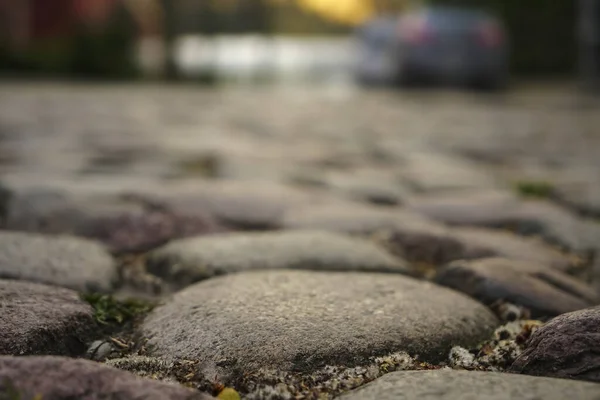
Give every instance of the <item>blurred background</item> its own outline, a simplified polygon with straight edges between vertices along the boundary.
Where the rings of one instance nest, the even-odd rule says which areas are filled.
[[[600,188],[600,171],[597,167],[599,112],[598,84],[600,51],[600,0],[429,0],[0,0],[0,172],[4,183],[13,175],[17,181],[89,180],[103,176],[158,180],[176,177],[264,181],[289,184],[323,183],[332,172],[350,180],[361,171],[375,169],[384,186],[388,175],[400,175],[403,187],[414,166],[420,179],[458,179],[461,175],[449,166],[461,165],[460,171],[486,169],[503,184],[527,178],[555,185],[574,180],[587,188]],[[478,90],[437,90],[446,85]],[[406,90],[416,85],[436,90]],[[426,154],[426,163],[414,154]]]
[[[348,79],[357,68],[357,31],[381,15],[396,15],[422,5],[458,6],[484,10],[498,19],[505,29],[509,55],[507,59],[510,76],[532,78],[585,78],[587,87],[593,85],[598,73],[599,8],[597,0],[561,1],[476,0],[468,1],[436,0],[429,1],[393,0],[52,0],[0,0],[0,70],[4,77],[60,77],[98,79],[192,79],[206,84],[222,80],[249,81]]]

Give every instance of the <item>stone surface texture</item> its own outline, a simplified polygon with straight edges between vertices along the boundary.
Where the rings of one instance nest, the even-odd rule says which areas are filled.
[[[418,214],[394,207],[378,207],[359,204],[349,203],[345,204],[331,204],[311,206],[301,206],[290,209],[283,217],[283,227],[287,229],[317,229],[355,234],[368,234],[387,230],[415,232],[440,232],[444,230],[443,226]]]
[[[377,379],[371,386],[348,395],[359,398],[594,399],[596,387],[583,382],[526,376],[543,375],[598,381],[597,308],[600,292],[600,240],[599,199],[600,99],[584,95],[571,84],[520,82],[500,94],[453,90],[362,90],[340,73],[331,82],[320,75],[345,62],[333,54],[343,47],[336,44],[331,54],[327,43],[317,84],[265,85],[78,84],[3,80],[0,90],[0,356],[0,378],[8,376],[23,388],[43,388],[43,400],[207,398],[203,395],[102,367],[107,365],[147,378],[194,387],[213,396],[237,400],[236,389],[244,400],[327,400]],[[72,359],[32,358],[28,355],[88,357],[99,364]],[[516,374],[480,374],[472,370],[504,371],[526,350],[513,366]],[[89,291],[98,292],[93,309],[79,297]],[[153,45],[143,40],[142,57]],[[321,39],[310,40],[310,46],[321,48]],[[196,46],[185,38],[183,50]],[[435,371],[446,366],[464,371]],[[28,392],[23,400],[40,400]]]
[[[311,271],[264,271],[231,275],[202,282],[175,294],[172,300],[153,311],[144,323],[143,330],[158,355],[200,360],[201,370],[210,376],[216,374],[230,380],[260,370],[310,372],[328,365],[361,365],[371,357],[401,351],[419,355],[425,360],[441,360],[453,344],[473,345],[491,333],[497,324],[496,318],[480,304],[460,294],[429,283],[421,282],[407,277],[384,274],[315,272]]]
[[[299,269],[409,273],[406,262],[389,254],[384,250],[366,240],[329,232],[313,231],[277,231],[265,233],[236,233],[175,241],[151,253],[147,264],[150,272],[178,285],[183,285],[218,275],[243,271],[261,269]]]
[[[481,258],[485,256],[494,256],[526,261],[530,261],[550,266],[562,271],[567,271],[576,267],[577,260],[546,244],[538,238],[525,238],[510,232],[489,229],[473,228],[464,227],[466,228],[456,228],[452,230],[452,236],[459,240],[465,245],[467,254],[473,257]]]
[[[81,400],[98,400],[102,399],[121,400],[207,400],[213,397],[180,386],[137,377],[133,374],[99,364],[91,361],[49,356],[38,356],[18,357],[0,356],[0,395],[13,393],[15,398],[23,399],[64,400],[76,399]]]
[[[89,305],[81,300],[76,292],[66,289],[38,284],[7,280],[0,280],[0,351],[0,355],[25,355],[48,354],[77,356],[85,352],[87,342],[95,333],[95,322],[93,318],[93,310]]]
[[[364,400],[373,399],[390,400],[394,399],[451,400],[457,399],[472,400],[482,399],[497,400],[517,399],[530,400],[559,400],[569,398],[587,400],[597,400],[600,395],[600,385],[566,380],[523,376],[498,373],[440,370],[436,371],[404,371],[391,373],[350,393],[339,397],[343,400]]]
[[[56,236],[4,231],[0,233],[0,278],[27,280],[61,286],[82,291],[110,291],[118,278],[116,266],[113,260],[104,247],[94,242],[79,238],[67,236]]]
[[[561,315],[553,319],[537,330],[532,336],[525,350],[512,366],[511,371],[525,374],[592,381],[600,383],[600,307],[594,307]]]
[[[472,296],[487,304],[491,304],[499,300],[503,300],[523,306],[531,310],[535,317],[551,317],[563,313],[578,310],[596,304],[599,300],[594,289],[569,276],[542,264],[499,258],[486,258],[472,261],[456,261],[446,266],[439,271],[435,281],[441,284],[459,290]]]

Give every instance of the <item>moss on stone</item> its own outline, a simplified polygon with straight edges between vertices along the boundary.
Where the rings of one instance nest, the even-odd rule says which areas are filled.
[[[43,400],[42,394],[37,394],[32,397],[24,395],[23,391],[19,390],[11,381],[7,379],[0,387],[0,400]]]
[[[554,187],[551,183],[543,181],[520,181],[515,183],[515,189],[518,194],[524,197],[543,198],[549,198],[554,192]]]
[[[145,315],[153,309],[155,304],[139,299],[133,299],[119,300],[110,295],[94,293],[88,293],[81,296],[83,300],[89,303],[94,310],[94,319],[101,325],[113,325],[121,326],[133,321],[140,317]]]
[[[181,175],[188,177],[203,177],[212,178],[217,177],[219,168],[220,161],[218,155],[214,154],[205,154],[203,155],[198,155],[195,157],[183,160],[178,163],[178,169]]]

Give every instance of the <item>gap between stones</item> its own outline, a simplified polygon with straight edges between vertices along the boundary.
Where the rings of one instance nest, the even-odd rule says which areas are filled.
[[[217,396],[222,393],[239,392],[244,399],[252,400],[329,399],[366,384],[390,372],[405,370],[461,369],[483,371],[505,371],[522,351],[528,338],[543,322],[528,319],[529,313],[523,308],[506,303],[499,304],[492,309],[506,324],[497,328],[490,339],[471,349],[456,346],[450,350],[446,361],[435,364],[420,361],[417,357],[404,352],[394,352],[380,357],[372,357],[367,365],[351,367],[342,365],[326,366],[312,373],[291,373],[272,370],[261,370],[245,374],[236,382],[226,382],[233,388],[228,388],[216,377],[204,376],[198,370],[199,360],[170,360],[149,356],[151,349],[146,346],[146,340],[136,333],[136,328],[156,304],[133,300],[118,300],[106,295],[89,294],[81,296],[94,307],[96,320],[103,328],[104,339],[94,342],[85,357],[112,367],[131,372],[142,377],[175,383]],[[100,346],[107,346],[111,350],[103,353],[103,359],[97,359]]]

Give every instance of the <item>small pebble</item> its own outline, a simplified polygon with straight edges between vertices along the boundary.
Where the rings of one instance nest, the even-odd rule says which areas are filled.
[[[97,340],[92,343],[88,349],[86,354],[89,359],[96,361],[102,361],[106,360],[115,349],[111,343],[101,340]]]

